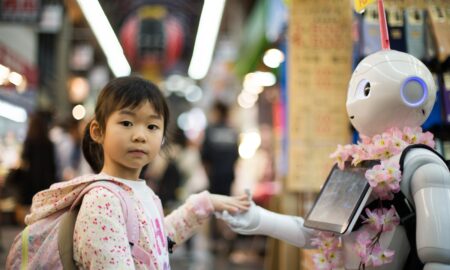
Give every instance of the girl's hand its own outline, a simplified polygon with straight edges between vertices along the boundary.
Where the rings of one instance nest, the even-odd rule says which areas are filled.
[[[250,206],[250,201],[248,195],[233,196],[229,196],[214,194],[210,194],[210,198],[213,205],[215,211],[220,213],[225,210],[232,214],[235,214],[240,212],[244,212],[248,210]]]

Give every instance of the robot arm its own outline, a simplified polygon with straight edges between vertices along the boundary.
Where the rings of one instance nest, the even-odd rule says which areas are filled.
[[[403,193],[414,203],[416,212],[416,240],[418,255],[427,270],[446,270],[450,269],[450,174],[448,168],[442,159],[430,150],[424,149],[414,149],[406,154],[404,162],[403,178],[401,186]]]
[[[294,216],[284,215],[269,211],[252,203],[252,205],[247,212],[232,216],[228,212],[224,211],[219,217],[228,223],[232,230],[238,233],[248,235],[264,235],[281,240],[298,247],[305,248],[313,248],[310,244],[310,240],[313,236],[314,230],[303,227],[304,222],[303,218]]]

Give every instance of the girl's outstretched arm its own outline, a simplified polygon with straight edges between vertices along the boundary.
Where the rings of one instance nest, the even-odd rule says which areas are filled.
[[[166,234],[178,245],[185,241],[193,235],[204,221],[208,219],[214,211],[219,212],[226,210],[233,213],[238,213],[246,211],[250,205],[250,203],[246,195],[232,197],[223,195],[211,194],[207,191],[204,191],[200,193],[191,195],[184,204],[165,217],[164,221],[165,225]]]
[[[210,198],[212,202],[214,209],[215,212],[221,212],[226,210],[228,212],[232,214],[236,214],[247,211],[248,210],[250,206],[250,202],[248,197],[249,196],[244,194],[239,196],[232,196],[234,197],[229,196],[214,194],[210,194]]]

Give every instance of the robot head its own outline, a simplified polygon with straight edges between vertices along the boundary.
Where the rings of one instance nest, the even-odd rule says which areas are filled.
[[[352,75],[349,85],[346,105],[348,115],[353,126],[362,134],[369,136],[380,134],[390,128],[395,127],[402,128],[406,126],[420,126],[430,114],[436,98],[436,86],[431,73],[423,63],[412,55],[393,50],[383,50],[370,55],[363,59],[358,65]]]

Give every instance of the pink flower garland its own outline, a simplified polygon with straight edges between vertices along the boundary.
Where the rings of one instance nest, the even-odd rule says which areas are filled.
[[[350,160],[352,165],[356,165],[365,160],[381,160],[381,163],[366,171],[365,176],[373,190],[373,194],[380,200],[380,208],[372,210],[365,208],[365,216],[361,216],[366,226],[358,233],[354,249],[361,259],[359,269],[364,269],[369,266],[379,266],[393,261],[394,251],[382,248],[379,242],[382,233],[393,230],[400,222],[398,215],[393,205],[388,209],[382,207],[384,201],[393,199],[395,193],[400,192],[401,170],[397,160],[391,158],[401,153],[410,144],[424,144],[434,148],[435,144],[432,133],[428,132],[423,133],[421,127],[405,127],[403,131],[397,128],[392,128],[380,135],[376,135],[370,138],[361,134],[361,141],[356,144],[342,146],[338,145],[337,150],[329,156],[336,161],[340,169],[344,169],[346,161]],[[329,232],[318,232],[316,238],[312,239],[311,244],[319,249],[319,253],[313,255],[313,260],[318,270],[330,270],[342,267],[343,261],[340,238]]]

